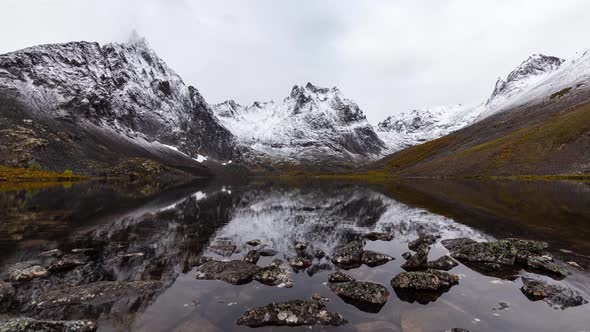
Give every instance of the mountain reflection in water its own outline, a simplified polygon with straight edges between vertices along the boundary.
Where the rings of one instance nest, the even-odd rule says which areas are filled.
[[[234,324],[246,310],[273,302],[295,299],[309,300],[315,293],[330,300],[326,304],[328,310],[342,314],[349,324],[339,327],[315,327],[319,330],[384,331],[435,331],[458,327],[479,331],[513,330],[524,331],[553,330],[582,330],[586,328],[590,305],[557,310],[542,302],[532,302],[520,292],[521,279],[511,281],[481,274],[461,264],[450,272],[462,276],[459,285],[435,297],[426,305],[398,297],[393,291],[388,302],[376,312],[363,311],[339,298],[325,286],[329,274],[339,269],[327,259],[314,259],[311,268],[291,271],[294,288],[269,287],[256,282],[235,286],[220,281],[196,280],[196,269],[186,263],[203,254],[221,260],[242,259],[253,247],[245,242],[258,238],[264,248],[276,251],[277,255],[259,258],[258,266],[266,266],[278,258],[286,261],[296,255],[295,243],[304,243],[331,256],[336,248],[373,231],[393,233],[393,241],[368,241],[364,248],[393,256],[395,260],[377,267],[362,266],[345,272],[360,280],[370,280],[391,289],[390,281],[401,269],[408,243],[421,235],[432,234],[444,239],[464,237],[481,242],[512,236],[549,242],[551,253],[562,262],[575,261],[587,269],[590,255],[590,186],[574,183],[546,183],[462,182],[417,180],[384,186],[329,182],[294,184],[260,181],[238,184],[220,184],[203,181],[161,190],[126,190],[106,184],[87,183],[65,188],[56,187],[32,192],[0,192],[0,262],[4,281],[8,280],[15,263],[47,266],[55,259],[39,255],[54,248],[68,254],[74,249],[88,249],[84,263],[16,286],[16,298],[9,307],[1,307],[8,317],[21,316],[50,319],[96,319],[100,331],[219,331],[248,329]],[[57,290],[90,285],[110,285],[114,282],[130,282],[124,289],[102,299],[41,306],[30,301],[47,297]],[[573,274],[561,282],[589,295],[587,272],[568,267]],[[449,252],[437,241],[428,259],[433,260]],[[138,281],[157,281],[149,291],[132,283]]]

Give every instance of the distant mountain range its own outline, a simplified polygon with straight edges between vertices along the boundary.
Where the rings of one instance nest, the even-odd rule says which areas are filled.
[[[22,167],[38,161],[44,168],[56,170],[71,169],[84,173],[98,174],[131,158],[145,158],[196,174],[210,174],[241,165],[257,171],[279,171],[301,169],[338,171],[368,165],[401,150],[424,143],[435,142],[442,137],[462,137],[460,146],[473,144],[497,137],[505,132],[545,120],[553,113],[561,115],[566,108],[587,100],[589,67],[587,53],[570,61],[543,55],[533,55],[503,79],[498,79],[490,98],[476,106],[454,105],[430,107],[390,116],[375,126],[371,125],[356,102],[344,97],[338,88],[322,88],[309,83],[304,86],[295,86],[283,101],[256,102],[249,106],[242,106],[231,100],[210,106],[195,87],[189,86],[157,56],[144,39],[135,37],[130,42],[101,45],[87,42],[42,45],[0,55],[0,142],[0,164]],[[411,173],[407,164],[398,169]],[[435,173],[445,172],[441,166]]]

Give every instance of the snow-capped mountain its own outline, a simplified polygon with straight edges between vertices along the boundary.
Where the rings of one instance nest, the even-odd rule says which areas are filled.
[[[343,97],[337,88],[321,88],[309,83],[304,86],[294,86],[289,96],[281,102],[256,102],[249,106],[242,106],[230,100],[213,106],[213,110],[223,124],[238,137],[239,141],[264,157],[273,158],[279,162],[316,165],[322,163],[326,165],[350,167],[357,166],[382,156],[386,148],[356,103]]]
[[[486,102],[476,106],[449,105],[418,109],[405,113],[388,117],[376,126],[376,131],[379,136],[387,145],[390,151],[394,152],[405,148],[441,137],[495,114],[519,105],[530,103],[536,96],[541,99],[549,96],[550,92],[560,84],[564,86],[573,85],[573,83],[557,83],[570,81],[582,72],[578,69],[570,68],[572,63],[580,62],[580,60],[566,61],[557,57],[534,54],[523,62],[507,76],[506,80],[499,78],[491,95]],[[586,74],[590,73],[586,68]]]
[[[234,136],[220,124],[203,98],[196,88],[185,85],[181,78],[163,62],[142,38],[135,38],[127,43],[112,43],[101,46],[97,43],[79,42],[35,46],[0,56],[0,94],[2,98],[16,102],[19,106],[18,116],[22,119],[34,119],[25,123],[46,124],[51,129],[74,124],[73,135],[87,133],[86,137],[101,145],[85,147],[89,150],[135,150],[129,154],[145,154],[166,157],[175,156],[175,163],[202,162],[208,157],[226,161],[240,157]],[[118,158],[114,154],[127,155],[125,151],[116,151],[111,158]],[[42,129],[32,127],[33,132]],[[50,124],[46,121],[57,121]]]

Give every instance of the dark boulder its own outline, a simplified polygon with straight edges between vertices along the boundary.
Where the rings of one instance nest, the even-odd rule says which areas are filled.
[[[293,280],[291,276],[289,271],[284,267],[284,264],[273,264],[266,267],[262,268],[254,274],[253,279],[265,285],[290,288],[293,287]]]
[[[556,278],[564,278],[569,275],[568,271],[556,263],[554,261],[550,256],[528,256],[526,260],[526,266],[527,270],[536,271],[540,273],[547,274]]]
[[[549,284],[543,281],[525,277],[522,277],[523,286],[522,286],[521,290],[526,297],[533,301],[543,300],[552,307],[558,309],[565,309],[570,307],[574,307],[586,304],[588,301],[576,290],[555,284]]]
[[[325,253],[324,251],[320,249],[315,249],[317,250],[314,250],[313,254],[315,258],[320,259],[324,257],[325,257]]]
[[[347,269],[356,268],[362,265],[361,259],[363,253],[364,241],[356,240],[338,248],[331,259],[333,263],[342,268]]]
[[[287,302],[273,303],[265,306],[252,309],[247,311],[238,319],[237,324],[251,327],[272,326],[301,326],[318,325],[339,326],[347,323],[340,314],[328,312],[324,304],[318,301],[291,300]]]
[[[413,254],[412,253],[408,251],[409,252],[404,252],[402,255],[402,259],[403,257],[406,261],[407,260],[411,258]]]
[[[232,261],[211,261],[204,264],[198,268],[196,277],[197,279],[216,280],[221,280],[234,285],[244,284],[252,281],[253,277],[260,269],[257,265],[240,260],[234,260]]]
[[[330,275],[328,281],[330,283],[339,283],[350,282],[355,280],[353,277],[339,271],[338,271],[331,274]]]
[[[456,239],[446,239],[441,241],[441,243],[444,247],[450,251],[452,251],[460,247],[461,247],[477,243],[477,242],[471,239],[467,238],[458,238]]]
[[[274,256],[278,253],[275,249],[269,248],[265,248],[258,250],[259,254],[264,257]]]
[[[458,266],[458,263],[448,255],[445,255],[433,261],[431,261],[427,262],[426,266],[428,269],[441,270],[447,271],[450,270],[455,267]]]
[[[250,250],[245,256],[243,259],[244,261],[249,263],[256,264],[260,258],[260,254],[255,250]]]
[[[433,270],[415,272],[403,272],[394,277],[390,282],[396,294],[400,300],[412,303],[417,302],[421,304],[427,304],[436,301],[442,294],[450,289],[454,285],[458,284],[459,280],[458,276],[444,272]]]
[[[246,242],[248,245],[253,246],[257,246],[261,244],[262,242],[261,240],[257,239],[252,239],[254,240],[250,240]]]
[[[371,232],[365,235],[366,239],[370,240],[371,241],[378,241],[376,240],[383,241],[391,241],[394,237],[395,236],[391,233],[381,232]]]
[[[436,237],[432,235],[423,235],[425,236],[421,236],[417,239],[408,243],[408,248],[411,250],[416,251],[424,245],[428,246],[433,245],[436,241]]]
[[[312,261],[309,258],[297,256],[289,260],[289,265],[295,269],[298,270],[306,269],[312,265]]]
[[[35,265],[21,269],[16,269],[11,271],[10,275],[10,279],[17,282],[24,282],[32,280],[36,278],[44,277],[49,274],[48,270],[38,265]]]
[[[30,332],[34,331],[53,332],[91,332],[96,331],[97,327],[95,323],[91,321],[81,320],[63,321],[41,320],[32,319],[30,318],[21,317],[17,318],[12,318],[0,321],[0,332]]]
[[[364,250],[361,257],[361,262],[366,265],[370,267],[374,267],[385,264],[386,263],[395,259],[391,256],[373,251],[368,250]]]
[[[390,294],[386,287],[376,283],[365,281],[350,281],[352,282],[328,284],[328,286],[332,291],[346,302],[353,305],[359,309],[366,312],[377,313],[385,304],[388,301]]]
[[[56,272],[68,270],[72,269],[78,266],[83,265],[88,262],[88,257],[83,254],[67,254],[57,259],[52,262],[47,266],[47,270],[51,272]]]
[[[427,262],[430,249],[430,246],[424,244],[417,248],[416,249],[416,253],[410,257],[407,261],[400,266],[407,271],[413,271],[426,269]]]

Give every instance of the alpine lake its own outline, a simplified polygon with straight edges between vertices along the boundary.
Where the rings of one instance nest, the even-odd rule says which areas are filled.
[[[222,183],[205,179],[177,185],[155,186],[93,182],[24,190],[12,189],[0,192],[0,313],[2,319],[32,318],[37,320],[89,321],[87,328],[102,331],[326,331],[442,331],[461,328],[470,331],[590,331],[590,183],[567,181],[450,180],[410,179],[388,184],[310,180],[273,180],[256,178],[236,183]]]

